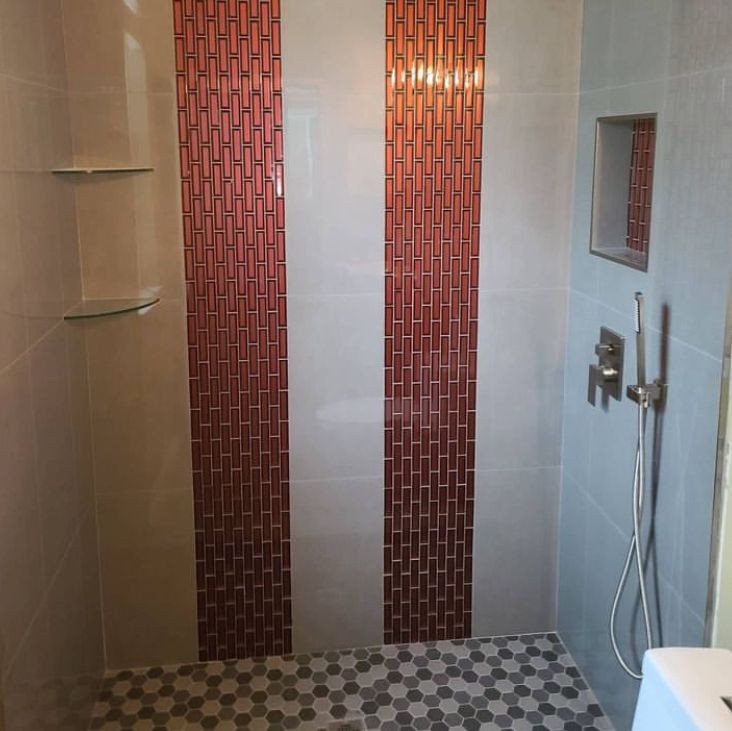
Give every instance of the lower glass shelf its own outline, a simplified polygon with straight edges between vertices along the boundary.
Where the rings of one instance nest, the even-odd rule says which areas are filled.
[[[57,175],[79,175],[102,174],[117,174],[132,173],[149,172],[153,171],[153,167],[145,166],[92,166],[88,167],[81,167],[59,168],[53,169],[51,172]]]
[[[146,297],[109,299],[89,299],[83,300],[64,315],[64,320],[78,320],[96,318],[132,312],[147,308],[159,302],[159,297],[153,296]]]

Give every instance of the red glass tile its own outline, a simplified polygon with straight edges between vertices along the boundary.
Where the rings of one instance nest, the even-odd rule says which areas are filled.
[[[291,650],[289,507],[284,209],[281,191],[283,151],[281,132],[273,128],[282,123],[279,34],[279,3],[274,0],[234,0],[212,3],[173,0],[180,137],[191,404],[199,653],[201,661],[287,653]]]
[[[475,437],[475,390],[477,343],[478,264],[485,17],[486,0],[386,0],[386,200],[385,447],[385,642],[412,642],[470,635],[471,578]]]
[[[628,203],[626,245],[636,251],[647,253],[649,241],[655,145],[656,120],[652,118],[636,119],[633,126],[632,149]]]

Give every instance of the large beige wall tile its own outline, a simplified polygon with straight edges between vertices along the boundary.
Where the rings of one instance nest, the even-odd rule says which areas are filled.
[[[55,182],[50,176],[39,173],[32,172],[16,174],[18,209],[18,216],[28,323],[31,344],[37,341],[59,322],[65,309],[64,280],[61,263],[60,243],[56,226],[56,207],[58,203],[55,194]]]
[[[82,513],[94,507],[95,496],[94,485],[92,438],[86,343],[86,333],[83,322],[68,322],[64,329],[68,370],[73,445],[78,495]]]
[[[93,509],[82,524],[79,533],[80,557],[82,572],[82,589],[84,600],[86,621],[84,637],[85,667],[88,674],[93,673],[95,668],[104,671],[106,664],[103,629],[102,603],[98,531],[96,509]]]
[[[30,627],[25,637],[21,648],[2,680],[2,703],[4,715],[3,731],[54,731],[59,728],[57,708],[58,696],[60,690],[58,680],[55,676],[52,659],[50,632],[47,604],[43,600],[34,614],[29,617]],[[77,723],[75,729],[73,725],[66,726],[72,731],[81,731],[84,727]]]
[[[135,201],[143,197],[142,191],[150,186],[148,176],[132,175],[93,176],[93,179],[80,179],[77,184],[77,199],[82,268],[85,296],[89,298],[103,298],[136,297],[140,292],[140,282],[138,262],[138,252],[140,229],[145,227],[142,212],[136,208]]]
[[[26,314],[23,267],[17,223],[17,205],[16,201],[14,175],[0,170],[0,247],[0,332],[0,371],[26,350],[28,343],[28,326]]]
[[[39,338],[58,322],[63,312],[81,296],[74,192],[49,173],[50,168],[70,163],[71,158],[71,142],[68,119],[68,105],[62,92],[14,79],[4,79],[7,123],[12,147],[5,160],[13,173],[15,219],[21,248],[26,306],[31,343]]]
[[[36,50],[42,54],[44,74],[44,84],[59,89],[65,90],[67,85],[66,62],[66,54],[64,34],[62,0],[41,0],[42,11],[39,18],[42,41],[42,47]]]
[[[0,726],[5,731],[38,729],[80,731],[87,728],[92,690],[103,669],[103,655],[91,444],[83,331],[73,331],[60,320],[65,310],[82,296],[74,187],[50,174],[51,168],[69,165],[73,160],[67,95],[61,0],[0,0],[0,435],[0,621]]]
[[[74,157],[78,164],[88,164],[134,165],[149,166],[152,155],[153,141],[151,137],[150,110],[154,97],[143,93],[115,92],[104,93],[75,93],[70,96],[70,110]]]
[[[28,628],[17,651],[3,673],[0,709],[0,728],[6,731],[85,731],[98,690],[104,663],[103,649],[101,640],[96,531],[94,515],[90,512],[69,546],[57,571],[35,611],[27,616]]]
[[[59,724],[59,728],[80,727],[82,721],[89,718],[98,690],[98,679],[104,668],[104,657],[100,638],[100,607],[98,582],[95,593],[89,594],[88,566],[92,560],[98,560],[95,536],[91,532],[95,523],[95,516],[90,512],[71,543],[49,589],[47,601],[51,644],[49,662],[54,676],[59,682],[58,702],[56,708],[60,720],[67,719],[66,723]]]
[[[0,72],[40,84],[45,81],[46,67],[44,55],[39,51],[43,46],[43,24],[44,0],[0,0]]]
[[[28,328],[26,314],[23,268],[20,244],[15,175],[14,118],[10,108],[10,81],[0,75],[0,142],[0,233],[0,297],[0,370],[24,352],[28,345]]]
[[[168,298],[178,298],[184,296],[182,231],[175,99],[172,95],[109,94],[76,96],[71,101],[78,118],[75,127],[77,157],[87,162],[104,160],[122,164],[150,164],[155,172],[126,175],[103,176],[77,182],[77,200],[85,292],[88,297],[134,296],[140,290],[155,291]]]
[[[192,661],[197,657],[193,541],[193,504],[191,490],[142,491],[99,495],[98,507],[104,615],[108,668],[121,668]]]
[[[184,298],[183,253],[171,3],[136,0],[63,0],[73,156],[75,165],[151,165],[153,172],[74,179],[84,295],[89,298],[130,297],[142,292],[159,294],[162,303],[145,312],[84,323],[90,390],[90,410],[94,449],[94,481],[98,504],[105,610],[108,663],[115,666],[151,664],[193,659],[196,655],[190,426]],[[175,543],[169,543],[168,520],[179,526]],[[174,497],[179,507],[165,515],[162,506],[170,504]],[[139,525],[128,530],[123,521],[132,522],[137,516]],[[146,504],[138,516],[131,505]],[[157,558],[150,564],[145,544]],[[111,504],[121,506],[119,522]],[[165,587],[168,576],[179,585]]]
[[[24,356],[0,374],[0,464],[3,468],[0,489],[0,676],[6,671],[42,597],[44,586],[44,575],[41,526],[35,477],[35,463],[30,380],[28,358]]]
[[[42,172],[47,175],[50,169],[68,164],[71,158],[70,124],[67,98],[64,92],[11,77],[6,77],[6,89],[8,96],[8,109],[3,112],[11,116],[13,153],[16,170]]]
[[[192,490],[190,426],[185,326],[183,303],[164,301],[144,312],[108,318],[87,324],[88,349],[95,456],[96,489],[98,493],[182,489]]]
[[[100,91],[123,90],[154,93],[174,90],[174,83],[171,71],[173,60],[172,3],[158,0],[63,0],[67,54],[69,89],[76,91]]]
[[[70,377],[66,349],[65,325],[61,324],[40,341],[30,352],[30,372],[32,396],[32,406],[39,502],[43,532],[44,557],[48,577],[54,574],[88,507],[80,498],[74,452],[73,419],[69,386]]]

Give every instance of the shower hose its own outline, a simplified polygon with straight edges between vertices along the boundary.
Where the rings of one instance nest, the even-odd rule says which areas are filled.
[[[644,570],[644,561],[641,534],[641,529],[645,492],[645,436],[648,401],[646,397],[639,398],[637,423],[638,437],[635,462],[633,493],[633,530],[621,576],[615,593],[610,616],[610,635],[613,651],[623,670],[629,675],[638,680],[642,679],[642,673],[632,669],[624,657],[618,645],[616,633],[616,623],[619,605],[633,564],[634,562],[638,574],[640,599],[644,624],[646,647],[650,650],[653,641]]]

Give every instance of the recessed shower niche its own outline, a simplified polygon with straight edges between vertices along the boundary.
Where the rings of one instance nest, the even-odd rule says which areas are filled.
[[[596,130],[590,250],[594,254],[643,271],[647,271],[650,234],[656,131],[656,114],[643,114],[598,118]]]

